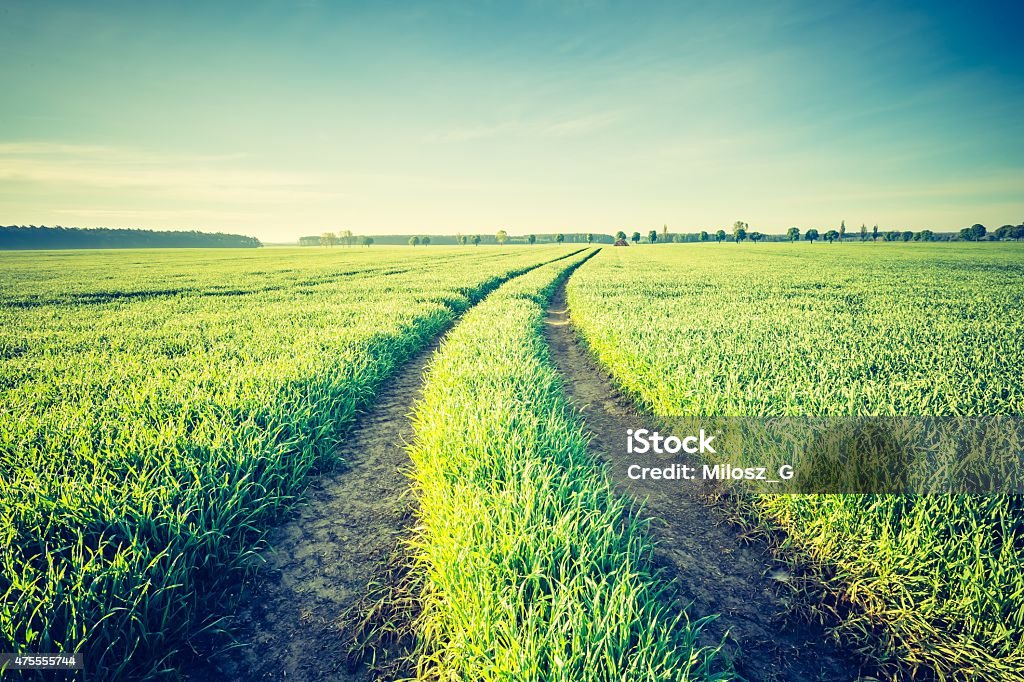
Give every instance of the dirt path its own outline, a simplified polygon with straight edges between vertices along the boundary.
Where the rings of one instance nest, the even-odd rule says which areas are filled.
[[[566,393],[581,411],[593,437],[592,446],[608,463],[618,490],[647,502],[645,514],[655,519],[651,529],[657,542],[655,560],[679,590],[679,596],[686,602],[694,602],[689,612],[697,617],[709,614],[722,614],[708,627],[709,643],[719,642],[727,630],[731,635],[727,653],[734,659],[737,672],[751,680],[828,680],[838,682],[859,679],[858,669],[854,662],[825,642],[820,628],[784,629],[776,616],[785,610],[772,585],[773,579],[764,575],[772,566],[762,547],[744,542],[735,530],[722,522],[717,513],[701,501],[699,489],[668,481],[632,480],[625,474],[628,466],[636,461],[636,455],[626,455],[626,430],[652,426],[613,386],[578,343],[570,327],[564,284],[556,292],[548,309],[545,332],[553,361],[563,375]]]
[[[439,339],[404,365],[384,387],[371,409],[359,421],[338,452],[345,466],[313,483],[296,517],[271,532],[269,540],[275,551],[263,553],[267,564],[259,569],[252,583],[244,586],[245,595],[232,633],[243,646],[233,648],[185,672],[188,679],[221,682],[230,680],[363,681],[371,678],[363,667],[350,668],[340,618],[366,594],[368,585],[387,573],[393,553],[402,539],[408,537],[413,516],[410,500],[403,493],[410,488],[405,472],[412,466],[403,445],[412,438],[412,428],[408,415],[421,394],[423,370],[440,343]]]

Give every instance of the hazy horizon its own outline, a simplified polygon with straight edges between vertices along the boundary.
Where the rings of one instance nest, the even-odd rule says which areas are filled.
[[[372,4],[367,6],[313,0],[153,6],[117,2],[98,7],[13,0],[1,9],[0,223],[197,230],[248,234],[273,243],[345,228],[359,234],[465,234],[646,231],[667,225],[670,232],[712,231],[742,219],[761,232],[845,225],[951,232],[977,221],[991,227],[1024,221],[1024,72],[1015,31],[1024,18],[1020,5],[892,2],[822,5],[792,1],[768,5],[586,2]]]

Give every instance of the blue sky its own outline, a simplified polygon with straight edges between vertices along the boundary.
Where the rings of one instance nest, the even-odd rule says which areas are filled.
[[[950,231],[978,221],[992,226],[1024,220],[1024,67],[1018,43],[1024,8],[1008,3],[635,3],[578,2],[336,3],[323,0],[221,3],[65,3],[6,0],[0,14],[0,223],[234,230],[274,241],[340,228],[362,233],[612,231],[669,227],[673,232],[717,228],[741,218],[762,231],[864,224]]]

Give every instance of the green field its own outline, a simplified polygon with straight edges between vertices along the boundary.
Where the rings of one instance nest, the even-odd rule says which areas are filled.
[[[760,416],[1024,415],[1024,249],[1017,245],[769,245],[705,245],[605,251],[569,281],[568,294],[574,324],[592,352],[628,394],[655,416]],[[785,533],[788,553],[808,563],[831,591],[845,619],[840,631],[850,643],[880,661],[987,679],[1007,679],[1024,675],[1024,505],[1018,495],[960,496],[797,495],[756,497],[751,511],[762,523]]]
[[[653,534],[633,500],[621,494],[586,437],[586,416],[568,402],[542,334],[545,307],[564,280],[574,329],[596,361],[641,409],[658,421],[683,416],[979,417],[1024,415],[1024,244],[716,244],[710,243],[583,250],[557,246],[54,252],[0,255],[0,652],[85,651],[97,679],[171,678],[194,637],[219,626],[232,609],[228,595],[274,527],[300,502],[313,474],[335,468],[338,448],[389,378],[454,323],[422,376],[423,398],[411,405],[410,485],[416,520],[406,543],[416,610],[396,618],[415,633],[411,671],[426,680],[689,680],[733,677],[715,646],[699,642],[705,622],[719,614],[688,612],[669,597],[672,587],[652,562]],[[793,598],[886,674],[998,680],[1024,677],[1024,504],[1019,496],[765,495],[732,498],[750,531],[772,538],[777,552],[801,571]]]
[[[154,674],[169,664],[185,639],[219,616],[203,606],[251,554],[269,524],[297,500],[311,471],[331,464],[335,444],[393,369],[504,279],[570,251],[543,247],[529,250],[437,249],[427,256],[405,249],[343,250],[65,252],[0,254],[0,596],[0,650],[16,652],[89,651],[91,667],[112,677]]]

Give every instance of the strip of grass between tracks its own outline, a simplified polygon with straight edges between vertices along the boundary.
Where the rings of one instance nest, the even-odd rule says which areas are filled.
[[[651,566],[651,544],[644,524],[622,498],[616,497],[607,474],[590,453],[580,419],[567,402],[541,334],[545,305],[557,285],[588,256],[580,256],[542,267],[501,287],[466,315],[446,339],[427,372],[424,397],[414,413],[415,439],[410,448],[420,524],[413,542],[414,572],[421,587],[417,676],[424,679],[503,680],[682,680],[715,678],[716,649],[701,648],[695,641],[704,621],[688,622],[685,610],[668,610],[663,585]]]

